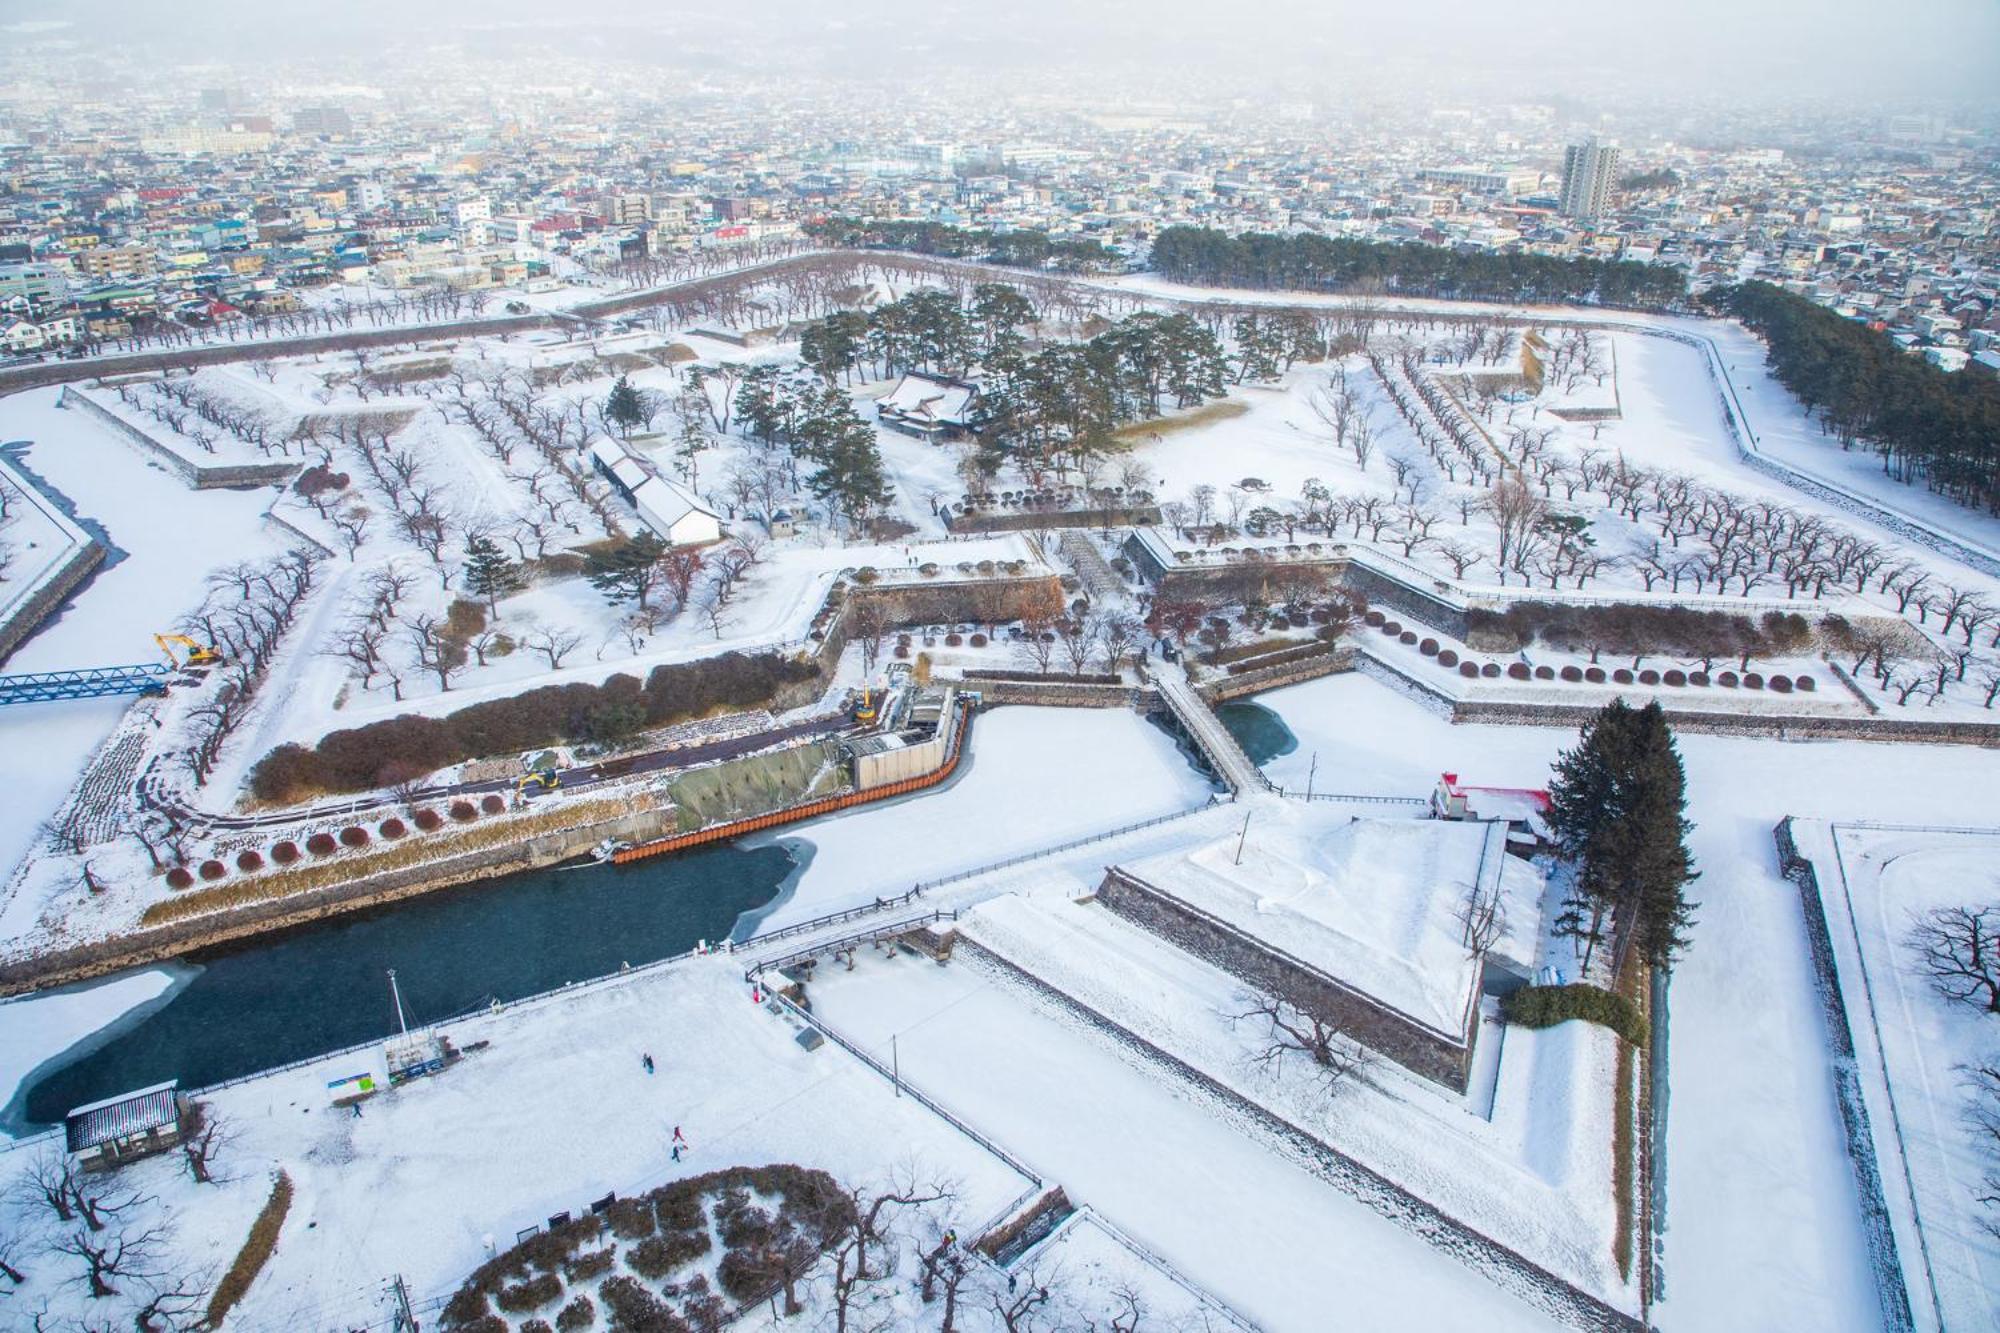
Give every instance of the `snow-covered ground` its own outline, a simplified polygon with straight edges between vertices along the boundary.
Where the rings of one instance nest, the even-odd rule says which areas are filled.
[[[1691,735],[1679,739],[1688,772],[1693,851],[1702,876],[1691,892],[1700,902],[1691,947],[1674,972],[1671,996],[1671,1098],[1666,1159],[1665,1302],[1655,1310],[1662,1329],[1765,1328],[1872,1329],[1881,1326],[1865,1258],[1859,1210],[1833,1096],[1826,1044],[1796,892],[1777,872],[1770,830],[1786,815],[1976,824],[1990,819],[1993,752],[1967,747],[1764,740]],[[1424,797],[1446,770],[1475,785],[1544,786],[1552,760],[1575,733],[1536,728],[1455,726],[1369,679],[1347,674],[1259,695],[1299,737],[1298,748],[1267,766],[1274,780],[1301,787],[1316,754],[1318,789]]]
[[[382,1284],[401,1274],[416,1299],[450,1293],[470,1270],[526,1228],[559,1211],[577,1211],[608,1191],[631,1195],[670,1179],[728,1165],[791,1162],[827,1170],[847,1184],[873,1184],[906,1161],[955,1181],[968,1226],[989,1220],[1029,1185],[1017,1171],[833,1045],[806,1052],[785,1017],[755,1006],[737,965],[717,958],[694,960],[623,982],[558,995],[450,1028],[455,1043],[491,1042],[439,1075],[372,1098],[359,1116],[329,1107],[328,1081],[380,1066],[379,1053],[340,1057],[238,1084],[205,1098],[236,1136],[219,1161],[229,1180],[220,1186],[195,1185],[176,1155],[129,1167],[120,1182],[147,1191],[176,1216],[170,1254],[176,1269],[227,1261],[242,1241],[274,1170],[288,1172],[297,1191],[278,1249],[231,1326],[310,1333],[374,1323]],[[34,1295],[85,1303],[82,1294],[55,1291],[66,1261],[34,1257]],[[0,1174],[15,1180],[36,1151],[27,1147],[0,1156]],[[26,1207],[9,1213],[11,1236],[38,1234],[40,1219]],[[693,1147],[679,1164],[669,1159],[670,1136],[677,1125]]]
[[[1450,1216],[1617,1305],[1636,1307],[1636,1290],[1616,1273],[1611,1251],[1612,1197],[1604,1167],[1612,1104],[1615,1040],[1603,1029],[1576,1024],[1543,1031],[1489,1028],[1480,1038],[1494,1047],[1498,1085],[1489,1107],[1484,1096],[1462,1097],[1382,1061],[1328,1093],[1295,1053],[1270,1066],[1254,1058],[1268,1047],[1268,1028],[1248,1015],[1254,998],[1242,982],[1096,905],[1072,902],[1060,883],[1050,882],[984,903],[960,924],[966,937],[1403,1186]]]
[[[810,859],[789,896],[763,919],[762,929],[774,929],[908,891],[914,884],[973,869],[1022,853],[1203,804],[1215,789],[1193,770],[1168,734],[1129,711],[1008,706],[982,715],[973,730],[968,760],[948,784],[929,793],[812,822],[786,836]]]
[[[118,552],[62,610],[8,660],[10,673],[160,661],[151,637],[200,603],[209,571],[232,561],[269,555],[283,549],[262,519],[272,491],[193,491],[96,424],[56,407],[57,390],[41,390],[0,399],[0,439],[27,441],[25,460],[47,482],[76,505],[80,517],[101,524]],[[56,811],[89,758],[126,712],[130,698],[115,697],[20,706],[0,712],[0,732],[19,759],[11,772],[9,798],[0,814],[0,862],[12,868],[29,852],[40,822]],[[26,926],[12,902],[0,911],[0,935],[13,935]]]
[[[1457,913],[1474,892],[1499,893],[1506,928],[1497,943],[1498,954],[1520,960],[1532,973],[1540,918],[1541,877],[1529,864],[1505,855],[1505,826],[1412,819],[1359,819],[1351,809],[1312,804],[1271,802],[1260,805],[1240,837],[1228,835],[1126,866],[1133,875],[1383,1002],[1451,1039],[1464,1032],[1481,971],[1463,947]]]
[[[892,1041],[904,1077],[967,1113],[1047,1174],[1256,1322],[1274,1330],[1324,1329],[1334,1309],[1340,1322],[1368,1328],[1548,1329],[1555,1323],[1278,1153],[1079,1021],[970,965],[903,967],[865,958],[853,973],[823,968],[813,988],[815,1008],[835,1027],[887,1059]]]
[[[2000,1040],[1979,996],[1970,1003],[1948,1001],[1934,989],[1908,936],[1921,917],[1939,907],[1989,910],[2000,903],[2000,830],[1963,831],[1800,821],[1793,825],[1799,851],[1814,863],[1870,1119],[1870,1126],[1913,1310],[1922,1328],[1992,1327],[2000,1323],[2000,1239],[1990,1230],[1995,1214],[1976,1202],[1995,1163],[1967,1113],[1982,1103],[1970,1071],[2000,1065]]]

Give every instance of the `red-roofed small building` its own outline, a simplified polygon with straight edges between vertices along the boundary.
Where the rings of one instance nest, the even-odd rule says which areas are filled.
[[[1552,834],[1545,820],[1550,804],[1547,790],[1479,786],[1462,783],[1456,773],[1443,773],[1430,803],[1435,818],[1450,820],[1473,821],[1505,821],[1510,829],[1510,850],[1538,850],[1552,843]]]

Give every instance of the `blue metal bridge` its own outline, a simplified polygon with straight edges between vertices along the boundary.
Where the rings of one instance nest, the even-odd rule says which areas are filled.
[[[153,664],[135,664],[119,666],[24,674],[0,675],[0,706],[28,703],[127,694],[163,694],[172,671],[169,667]]]

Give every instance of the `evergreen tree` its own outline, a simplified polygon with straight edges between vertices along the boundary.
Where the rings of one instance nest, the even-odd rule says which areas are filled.
[[[1614,928],[1620,966],[1633,946],[1654,966],[1668,966],[1684,948],[1694,905],[1685,900],[1684,888],[1696,875],[1684,840],[1691,827],[1685,819],[1685,775],[1670,730],[1657,701],[1635,711],[1619,699],[1606,706],[1582,730],[1578,745],[1560,756],[1550,786],[1549,823],[1560,853],[1574,865],[1574,882],[1554,928],[1579,942],[1586,971],[1609,922]]]
[[[821,466],[808,483],[813,493],[841,512],[852,523],[858,523],[874,510],[888,504],[894,497],[893,489],[889,486],[872,428],[857,420],[842,427],[816,454]]]
[[[605,419],[627,435],[645,420],[646,412],[638,391],[629,382],[629,377],[621,375],[614,384],[603,412]]]
[[[585,574],[592,587],[614,604],[634,600],[640,610],[647,609],[648,599],[664,577],[661,562],[669,547],[655,532],[647,530],[633,538],[606,549],[591,552],[587,558]]]
[[[527,585],[526,575],[519,565],[510,559],[493,540],[481,534],[473,534],[467,538],[465,545],[466,561],[465,586],[471,593],[486,600],[489,616],[497,616],[497,600],[520,590]]]

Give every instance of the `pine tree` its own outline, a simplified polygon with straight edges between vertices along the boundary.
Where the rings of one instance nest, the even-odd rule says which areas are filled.
[[[667,544],[656,534],[648,529],[630,540],[606,550],[592,552],[587,558],[585,574],[592,587],[614,604],[633,599],[641,610],[646,610],[649,596],[658,586],[663,576],[660,562],[667,552]]]
[[[1685,898],[1685,886],[1698,877],[1685,841],[1693,826],[1683,817],[1686,806],[1685,772],[1663,713],[1656,701],[1636,715],[1639,726],[1633,757],[1633,779],[1627,819],[1644,832],[1628,866],[1635,917],[1632,940],[1652,966],[1667,967],[1685,948],[1695,905]]]
[[[1608,921],[1613,926],[1619,966],[1634,945],[1654,966],[1667,966],[1684,949],[1693,906],[1684,897],[1684,886],[1696,876],[1686,847],[1685,776],[1665,715],[1656,702],[1634,711],[1620,699],[1606,706],[1582,730],[1578,745],[1560,756],[1550,786],[1549,822],[1559,851],[1576,866],[1574,885],[1555,924],[1556,933],[1578,940],[1586,972]]]
[[[523,589],[527,582],[525,574],[518,564],[508,558],[497,544],[483,534],[473,534],[465,542],[466,562],[465,585],[468,590],[486,601],[489,615],[497,617],[497,600]]]
[[[629,377],[621,375],[615,383],[604,408],[604,417],[627,435],[645,420],[645,409],[638,392],[629,382]]]

